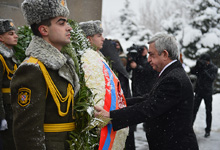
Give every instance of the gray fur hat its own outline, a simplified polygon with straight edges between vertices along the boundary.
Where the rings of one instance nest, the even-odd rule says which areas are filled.
[[[0,19],[0,35],[4,33],[9,31],[14,30],[16,29],[12,19]]]
[[[21,5],[22,11],[25,19],[29,25],[31,25],[35,23],[37,24],[43,21],[51,18],[60,16],[67,17],[69,16],[69,9],[68,11],[66,0],[24,0],[24,1]]]
[[[80,22],[79,25],[84,32],[85,32],[86,36],[92,36],[99,33],[103,33],[103,29],[101,25],[101,21],[100,20],[92,21],[93,20],[85,22]]]

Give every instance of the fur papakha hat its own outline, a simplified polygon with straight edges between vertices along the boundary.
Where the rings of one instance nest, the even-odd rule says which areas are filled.
[[[6,32],[13,30],[17,29],[16,28],[14,24],[12,19],[0,19],[0,35]]]
[[[31,25],[35,23],[37,24],[45,20],[56,17],[60,16],[64,17],[68,17],[69,15],[69,10],[67,7],[67,5],[66,0],[24,0],[24,1],[21,5],[23,15],[28,24]]]
[[[101,21],[100,20],[92,21],[93,20],[85,22],[80,22],[79,25],[84,32],[85,32],[87,38],[87,36],[92,36],[96,34],[103,33],[103,29],[101,25]]]

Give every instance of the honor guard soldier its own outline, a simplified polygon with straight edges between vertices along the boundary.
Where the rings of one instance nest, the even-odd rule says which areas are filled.
[[[14,150],[15,148],[12,131],[12,123],[13,117],[11,104],[10,99],[10,91],[11,93],[10,87],[9,89],[10,85],[11,78],[17,68],[17,62],[14,56],[14,53],[13,46],[17,45],[18,36],[15,32],[15,27],[13,21],[10,19],[0,19],[0,118],[2,118],[2,121],[0,121],[0,137],[2,138],[3,148],[5,150]]]
[[[81,62],[84,64],[82,68],[84,69],[86,83],[89,88],[92,89],[93,94],[96,95],[94,101],[96,104],[109,111],[110,110],[120,109],[127,106],[126,102],[121,86],[120,82],[118,78],[111,69],[106,61],[104,55],[100,51],[101,48],[103,48],[104,37],[102,36],[103,30],[100,20],[81,22],[79,24],[80,28],[82,29],[86,37],[89,41],[91,45],[94,49],[87,50],[81,57]],[[101,128],[99,144],[99,149],[105,150],[109,149],[114,150],[124,150],[125,143],[128,133],[129,128],[125,128],[117,132],[113,131],[112,126],[109,124]]]
[[[21,6],[24,17],[28,24],[30,25],[34,35],[25,53],[26,59],[21,64],[14,75],[11,84],[11,99],[14,116],[13,123],[13,130],[16,148],[16,150],[69,150],[69,145],[67,141],[69,138],[69,133],[74,130],[75,126],[73,112],[74,97],[79,89],[79,80],[74,68],[74,63],[69,55],[61,53],[62,47],[70,43],[70,32],[72,29],[68,23],[67,20],[69,13],[67,6],[66,0],[25,0]]]

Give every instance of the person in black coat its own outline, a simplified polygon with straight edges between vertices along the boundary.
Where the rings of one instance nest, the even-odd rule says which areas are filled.
[[[118,78],[120,82],[121,86],[123,90],[123,95],[124,93],[125,98],[130,98],[131,96],[131,94],[129,84],[129,75],[125,68],[124,67],[122,62],[117,51],[116,47],[114,46],[115,42],[115,41],[109,39],[105,39],[104,44],[103,42],[103,47],[100,51],[107,59],[109,61],[113,71],[116,72]]]
[[[194,117],[194,121],[195,121],[197,113],[201,103],[201,100],[204,99],[204,101],[206,108],[206,124],[205,133],[204,137],[209,137],[210,135],[212,119],[212,103],[213,85],[215,78],[216,80],[218,68],[214,65],[211,61],[210,55],[207,53],[203,53],[197,61],[196,64],[196,66],[192,67],[190,72],[195,75],[197,76],[197,78],[195,88],[195,94]]]
[[[198,150],[198,145],[195,134],[193,130],[192,124],[193,114],[193,92],[192,85],[189,78],[183,68],[182,65],[178,59],[179,53],[176,42],[174,37],[166,34],[156,34],[149,42],[149,53],[148,62],[150,63],[154,70],[160,72],[159,76],[155,84],[150,93],[138,98],[127,99],[128,107],[118,110],[107,112],[103,109],[97,106],[95,106],[96,111],[94,116],[101,116],[108,118],[112,118],[111,122],[114,130],[118,130],[125,127],[137,124],[143,122],[147,122],[146,135],[148,142],[150,150]]]
[[[158,72],[156,72],[148,62],[147,56],[148,50],[146,46],[140,46],[134,45],[127,50],[132,51],[137,51],[135,57],[132,56],[132,53],[128,52],[128,57],[129,63],[128,63],[126,68],[128,72],[132,71],[132,95],[133,97],[142,96],[147,93],[149,93],[153,86],[158,75]]]

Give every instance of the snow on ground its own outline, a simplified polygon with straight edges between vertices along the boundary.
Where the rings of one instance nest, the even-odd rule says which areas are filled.
[[[135,134],[135,140],[136,150],[149,150],[148,148],[148,144],[146,139],[145,132],[143,130],[143,124],[138,124],[137,127],[137,131],[133,134]]]
[[[212,129],[211,134],[209,138],[204,138],[204,134],[205,132],[204,130],[206,126],[205,119],[206,119],[205,110],[205,106],[203,100],[201,105],[195,121],[194,128],[194,130],[197,136],[197,138],[199,145],[200,150],[219,150],[220,148],[220,94],[217,94],[213,95],[213,105],[212,103],[213,108],[212,113]]]
[[[217,94],[213,95],[213,101],[212,122],[212,129],[210,137],[206,138],[204,138],[204,133],[205,133],[204,129],[206,125],[205,120],[206,117],[205,112],[205,106],[203,100],[200,107],[200,108],[198,112],[197,117],[194,124],[194,130],[196,134],[199,145],[199,149],[202,150],[219,150],[220,148],[220,94]],[[145,132],[143,130],[143,125],[138,123],[137,130],[135,133],[136,150],[149,150],[148,148],[148,144],[145,136]]]

